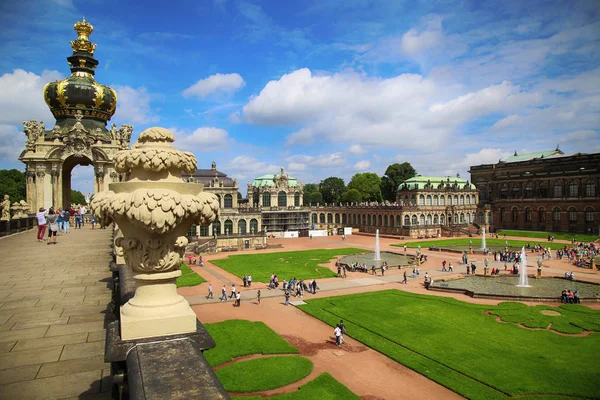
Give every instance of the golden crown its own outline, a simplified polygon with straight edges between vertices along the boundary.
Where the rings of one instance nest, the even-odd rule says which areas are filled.
[[[82,21],[79,21],[74,24],[74,29],[78,34],[78,38],[75,40],[70,42],[74,52],[81,51],[88,52],[93,54],[97,45],[89,41],[89,36],[93,31],[93,26],[83,18]]]

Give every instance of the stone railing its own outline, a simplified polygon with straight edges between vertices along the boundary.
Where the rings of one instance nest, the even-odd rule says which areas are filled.
[[[8,221],[4,220],[0,221],[0,236],[6,236],[18,233],[24,231],[32,229],[37,225],[35,216],[31,216],[24,218],[12,219]]]

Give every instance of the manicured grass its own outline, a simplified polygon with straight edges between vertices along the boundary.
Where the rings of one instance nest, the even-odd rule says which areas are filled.
[[[309,375],[313,368],[313,364],[309,359],[298,356],[273,356],[271,357],[261,358],[244,361],[228,365],[220,369],[215,372],[217,376],[227,391],[243,393],[254,392],[273,389],[295,382]]]
[[[182,274],[176,281],[176,287],[196,286],[207,281],[191,269],[188,265],[184,263],[181,267]]]
[[[300,387],[298,391],[290,393],[269,397],[268,400],[338,400],[342,399],[347,400],[356,400],[361,399],[327,373],[323,373],[315,379]],[[234,395],[233,399],[246,400],[261,400],[265,398],[259,396],[243,397],[235,397]]]
[[[211,324],[205,324],[204,326],[216,342],[216,347],[203,353],[210,365],[214,367],[229,361],[237,357],[253,354],[273,354],[298,353],[297,349],[279,336],[262,322],[253,322],[245,320],[230,320],[219,323]]]
[[[343,249],[299,251],[244,255],[232,255],[227,258],[211,261],[214,264],[241,278],[244,274],[251,275],[254,282],[263,282],[268,283],[272,273],[276,274],[281,282],[284,278],[288,280],[293,278],[302,279],[319,279],[333,277],[337,276],[329,268],[318,265],[326,263],[336,256],[357,253],[364,253],[365,250],[350,248],[343,248]]]
[[[422,249],[427,249],[433,245],[437,248],[445,249],[468,250],[471,245],[475,251],[481,248],[481,238],[457,238],[459,239],[432,240],[428,240],[406,243],[407,247],[412,248],[416,248],[420,245]],[[508,243],[509,249],[519,249],[528,243],[532,246],[536,244],[539,244],[546,248],[557,249],[564,248],[565,244],[563,243],[552,243],[545,241],[541,241],[537,240],[527,241],[504,239],[498,239],[486,238],[486,244],[487,248],[493,251],[494,250],[504,249],[507,241]],[[403,247],[404,243],[399,244],[392,244],[392,246]]]
[[[502,230],[497,233],[501,236],[505,235],[510,236],[523,237],[538,238],[546,240],[549,235],[555,236],[555,239],[562,240],[571,240],[574,238],[579,242],[590,242],[594,241],[598,239],[598,235],[591,235],[572,233],[547,232],[543,231],[533,231],[511,230]]]
[[[596,398],[600,397],[600,365],[597,361],[600,354],[600,334],[596,333],[586,337],[564,336],[548,330],[529,330],[512,323],[497,322],[495,316],[486,314],[488,310],[518,322],[543,325],[543,318],[531,317],[540,308],[523,306],[513,303],[503,303],[497,306],[471,304],[448,298],[420,295],[393,290],[309,300],[300,309],[332,325],[343,318],[349,335],[412,369],[468,398],[481,399],[500,399],[509,396],[531,396],[535,395]],[[600,313],[579,305],[566,305],[555,309],[563,317],[551,317],[561,330],[569,330],[569,325],[577,329],[599,329]]]

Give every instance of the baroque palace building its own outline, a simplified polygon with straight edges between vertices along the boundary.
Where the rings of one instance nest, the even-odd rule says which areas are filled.
[[[469,226],[475,221],[478,201],[478,193],[474,185],[459,177],[417,176],[406,181],[397,188],[397,201],[393,204],[356,204],[341,206],[319,206],[311,209],[311,221],[314,228],[323,229],[330,229],[350,226],[362,232],[374,233],[378,229],[380,233],[413,237],[426,237],[451,236],[462,233],[467,234],[474,230]]]
[[[479,211],[480,215],[491,214],[492,229],[515,229],[543,231],[598,233],[600,222],[600,195],[599,191],[600,179],[600,153],[565,155],[558,147],[554,150],[527,154],[515,154],[495,164],[472,166],[470,170],[472,180],[479,192],[480,204]]]

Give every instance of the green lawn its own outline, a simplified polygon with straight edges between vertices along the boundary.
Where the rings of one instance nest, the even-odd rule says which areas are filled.
[[[216,374],[226,390],[232,392],[247,393],[273,389],[284,386],[297,381],[309,375],[313,368],[313,364],[309,359],[298,356],[291,356],[287,357],[277,356],[261,358],[244,361],[228,365],[216,371]]]
[[[594,241],[598,239],[598,235],[591,235],[572,233],[547,232],[543,231],[533,231],[511,230],[502,230],[497,233],[501,236],[505,234],[508,236],[524,237],[537,238],[543,239],[546,241],[548,236],[550,235],[554,236],[556,240],[571,240],[574,238],[579,242],[590,242]]]
[[[385,354],[397,361],[467,398],[480,399],[500,399],[512,396],[552,396],[600,398],[600,363],[600,334],[594,333],[586,337],[566,336],[547,330],[531,330],[520,327],[516,321],[541,326],[544,322],[553,321],[564,329],[570,324],[574,327],[597,330],[600,325],[600,311],[593,311],[581,305],[566,305],[560,308],[544,307],[558,312],[562,315],[548,319],[532,317],[537,308],[505,303],[495,306],[469,304],[450,298],[420,295],[393,290],[362,294],[307,300],[308,305],[299,306],[302,310],[332,325],[341,319],[345,321],[348,335]],[[496,321],[495,316],[486,314],[487,310],[511,321],[506,323]]]
[[[318,265],[326,263],[336,256],[358,253],[364,253],[366,250],[351,248],[341,248],[343,249],[322,250],[324,249],[302,251],[239,255],[232,255],[227,258],[211,261],[215,265],[241,278],[244,274],[251,275],[254,282],[263,282],[268,283],[272,273],[276,274],[281,282],[284,278],[290,280],[291,278],[304,279],[319,279],[333,277],[337,275],[328,268]]]
[[[203,353],[212,368],[230,361],[237,357],[253,354],[297,354],[298,350],[261,322],[253,322],[245,320],[230,320],[222,322],[204,325],[215,341],[217,346]],[[287,356],[283,357],[272,357],[243,361],[226,366],[216,371],[217,375],[226,389],[231,391],[242,392],[258,391],[282,386],[294,382],[309,374],[312,369],[312,362],[302,357]],[[356,395],[328,374],[324,373],[310,382],[304,385],[297,391],[268,398],[276,400],[309,400],[360,399]],[[259,396],[237,398],[250,399],[256,400],[263,398]]]
[[[176,281],[176,287],[194,286],[198,285],[207,281],[191,269],[188,265],[184,263],[181,267],[182,274]]]
[[[406,243],[407,247],[412,248],[416,248],[420,245],[422,249],[427,249],[433,245],[438,248],[461,250],[467,250],[471,244],[474,250],[480,249],[481,245],[481,238],[459,238],[455,239],[426,240]],[[494,239],[490,238],[486,240],[486,245],[489,250],[495,250],[504,249],[507,241],[510,249],[520,249],[528,243],[532,246],[535,244],[539,244],[546,248],[557,249],[564,248],[565,244],[563,243],[550,243],[546,241],[541,241],[537,240],[527,241],[504,239]],[[392,246],[403,247],[404,243],[392,244]]]

